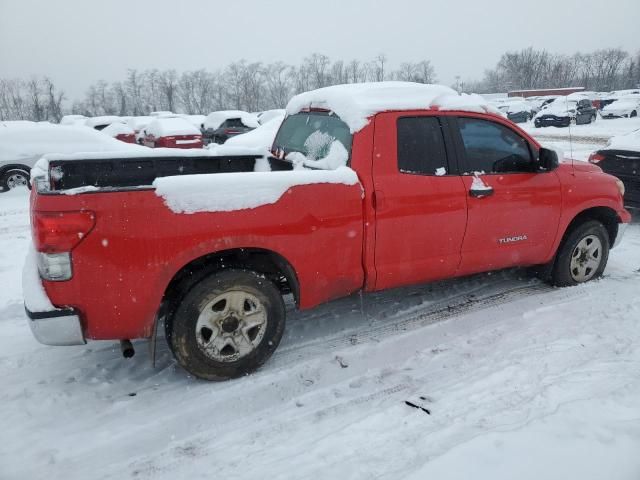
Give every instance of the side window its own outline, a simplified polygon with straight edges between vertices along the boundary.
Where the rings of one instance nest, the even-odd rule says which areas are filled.
[[[404,117],[397,120],[397,147],[398,167],[401,173],[432,175],[447,175],[447,156],[440,121],[435,117]]]
[[[472,118],[459,117],[458,122],[465,152],[465,162],[463,170],[469,174],[473,172],[496,173],[507,173],[534,172],[534,167],[528,143],[522,137],[506,127],[490,121]]]

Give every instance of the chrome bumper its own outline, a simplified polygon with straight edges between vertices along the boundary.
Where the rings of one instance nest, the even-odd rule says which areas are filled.
[[[619,223],[618,225],[618,229],[616,237],[613,246],[610,248],[614,248],[619,245],[629,224],[625,223]]]
[[[25,305],[25,309],[29,325],[34,336],[39,342],[46,345],[59,346],[81,345],[86,343],[82,330],[80,318],[76,311],[72,309],[65,309],[43,312],[30,312]]]

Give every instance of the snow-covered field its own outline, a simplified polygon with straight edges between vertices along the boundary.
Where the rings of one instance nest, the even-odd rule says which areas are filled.
[[[272,359],[258,372],[243,379],[217,384],[193,380],[175,365],[162,341],[158,367],[151,368],[145,342],[137,342],[137,356],[125,361],[115,343],[97,342],[78,347],[46,347],[35,342],[25,322],[21,300],[20,273],[29,238],[27,194],[21,190],[0,195],[0,455],[0,479],[134,479],[233,478],[279,479],[370,478],[639,480],[640,472],[640,223],[631,225],[622,244],[612,252],[604,278],[579,287],[555,290],[516,270],[344,299],[302,314],[291,310],[283,343]],[[583,135],[593,139],[573,146],[584,158],[611,133],[601,130]],[[542,129],[539,139],[569,151],[564,129]]]

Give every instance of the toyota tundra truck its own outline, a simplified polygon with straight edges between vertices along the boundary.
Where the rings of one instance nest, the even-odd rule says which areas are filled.
[[[23,270],[25,308],[30,326],[37,340],[47,345],[72,345],[94,340],[154,339],[160,326],[178,363],[195,377],[220,381],[250,373],[264,363],[277,348],[285,327],[284,295],[292,295],[298,309],[307,309],[356,292],[369,292],[512,267],[534,267],[554,286],[572,286],[601,276],[611,248],[618,244],[631,215],[623,208],[623,183],[589,163],[562,160],[475,95],[460,95],[446,87],[394,82],[327,87],[293,97],[270,153],[193,150],[177,152],[158,149],[148,154],[84,154],[43,156],[32,172],[31,212],[33,247]]]

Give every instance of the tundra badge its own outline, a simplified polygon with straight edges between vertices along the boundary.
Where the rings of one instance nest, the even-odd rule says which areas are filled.
[[[501,238],[499,239],[499,243],[502,244],[506,244],[516,242],[524,241],[528,239],[527,235],[518,235],[520,236],[516,236]]]

